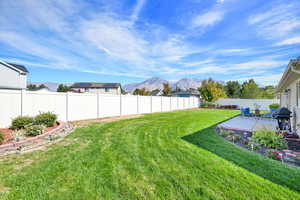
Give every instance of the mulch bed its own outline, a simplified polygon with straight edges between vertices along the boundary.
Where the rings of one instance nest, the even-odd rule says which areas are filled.
[[[0,128],[0,133],[1,131],[4,135],[4,140],[2,144],[1,145],[13,143],[14,142],[13,139],[13,130],[8,128]],[[57,121],[53,127],[48,127],[45,129],[45,133],[50,131],[58,127],[59,125],[59,124]],[[33,138],[31,137],[26,137],[29,138]]]

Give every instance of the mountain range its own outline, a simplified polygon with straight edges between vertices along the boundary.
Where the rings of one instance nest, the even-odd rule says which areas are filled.
[[[196,89],[200,87],[201,85],[201,80],[193,78],[184,78],[178,81],[174,82],[170,82],[166,80],[156,77],[152,77],[154,78],[151,78],[139,83],[135,83],[129,84],[123,86],[123,89],[128,92],[133,92],[136,88],[140,89],[144,88],[150,91],[157,89],[162,90],[163,88],[163,83],[169,83],[172,87],[172,89],[174,89],[178,88],[185,91],[191,88],[195,88]]]
[[[162,90],[163,88],[163,83],[169,83],[174,91],[177,87],[181,90],[185,91],[191,88],[195,88],[196,89],[200,87],[201,85],[201,80],[192,78],[184,78],[180,80],[175,82],[171,82],[161,78],[157,77],[153,77],[153,78],[148,79],[139,83],[133,83],[122,86],[123,89],[128,92],[133,92],[136,88],[142,89],[140,88],[145,88],[150,91],[157,89]],[[30,82],[27,84],[34,84],[38,85],[43,84],[48,87],[51,91],[56,91],[58,87],[59,83],[49,82]],[[66,84],[69,85],[71,84]]]

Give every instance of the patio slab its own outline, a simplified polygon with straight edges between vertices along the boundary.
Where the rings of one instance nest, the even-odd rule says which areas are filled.
[[[265,128],[268,129],[276,130],[277,125],[277,121],[274,119],[263,118],[251,117],[238,116],[236,117],[231,119],[218,125],[217,127],[226,129],[233,130],[249,132],[254,132],[257,130]]]

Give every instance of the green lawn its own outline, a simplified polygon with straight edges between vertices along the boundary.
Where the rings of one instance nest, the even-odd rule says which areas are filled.
[[[300,199],[300,180],[300,170],[289,167],[244,150],[229,143],[216,135],[213,130],[213,126],[237,114],[239,111],[219,110],[194,110],[146,115],[145,117],[103,124],[94,124],[77,130],[59,143],[52,146],[47,149],[20,155],[14,155],[0,160],[0,199],[123,199],[255,199],[259,200],[276,199]]]

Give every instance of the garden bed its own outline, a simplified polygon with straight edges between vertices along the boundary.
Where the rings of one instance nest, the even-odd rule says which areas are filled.
[[[284,163],[291,165],[291,166],[300,167],[300,151],[296,150],[289,149],[288,147],[290,147],[288,140],[290,138],[286,138],[282,139],[285,140],[287,144],[286,148],[282,149],[282,148],[275,149],[277,148],[269,148],[265,146],[254,143],[252,138],[253,134],[252,132],[230,129],[225,129],[221,127],[216,127],[216,131],[218,135],[222,137],[228,141],[236,145],[248,150],[262,155],[281,162]]]

